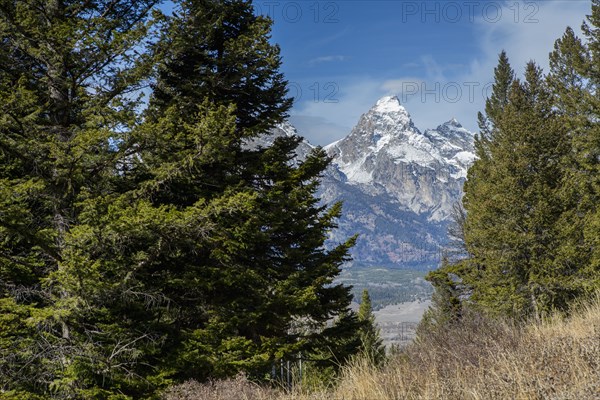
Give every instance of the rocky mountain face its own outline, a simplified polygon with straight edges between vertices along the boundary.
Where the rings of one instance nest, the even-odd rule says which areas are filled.
[[[452,203],[459,198],[468,167],[473,160],[473,135],[453,119],[433,129],[429,129],[422,133],[415,127],[408,113],[396,97],[386,97],[379,100],[375,106],[360,118],[358,123],[347,137],[326,147],[327,152],[334,158],[334,166],[343,174],[342,178],[346,184],[359,187],[363,192],[373,195],[386,195],[397,202],[400,207],[426,217],[428,221],[436,222],[446,220],[451,212]]]
[[[353,253],[355,262],[386,266],[429,268],[435,267],[439,261],[442,247],[445,243],[453,205],[460,200],[469,165],[474,161],[473,134],[462,127],[454,118],[434,129],[428,129],[422,132],[414,125],[408,112],[400,103],[397,97],[389,96],[379,100],[360,120],[347,137],[324,148],[333,158],[333,162],[323,182],[321,197],[327,203],[340,200],[344,202],[344,215],[333,238],[339,240],[354,232],[361,234]]]
[[[333,160],[323,179],[319,195],[324,203],[344,201],[343,215],[339,222],[339,228],[332,233],[331,241],[339,242],[356,233],[360,235],[352,254],[355,262],[360,264],[409,268],[435,268],[439,262],[442,248],[445,244],[453,205],[460,200],[469,165],[474,161],[473,134],[465,129],[454,119],[422,132],[414,125],[409,114],[396,97],[390,96],[381,99],[363,115],[347,137],[324,147]],[[266,145],[278,135],[296,135],[296,130],[288,124],[280,124],[269,137],[260,138],[258,145]],[[300,160],[314,147],[304,141],[296,151]]]

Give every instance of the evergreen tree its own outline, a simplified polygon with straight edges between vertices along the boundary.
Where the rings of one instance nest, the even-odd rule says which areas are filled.
[[[434,332],[442,331],[451,325],[460,321],[463,315],[464,299],[468,294],[467,289],[464,287],[461,276],[469,272],[463,269],[468,265],[464,259],[455,261],[451,263],[445,256],[440,266],[437,270],[431,271],[426,275],[426,280],[430,282],[434,287],[434,291],[432,295],[430,307],[427,309],[417,327],[417,338],[423,338]]]
[[[148,118],[155,118],[172,107],[185,119],[194,120],[199,104],[206,101],[212,106],[235,106],[235,133],[228,137],[221,150],[229,155],[227,159],[220,159],[212,165],[206,162],[203,168],[206,172],[200,181],[189,182],[181,187],[186,192],[178,195],[173,187],[170,195],[188,196],[192,198],[199,195],[211,197],[211,193],[221,193],[225,187],[238,184],[239,180],[253,180],[255,171],[247,169],[247,165],[260,164],[259,153],[255,151],[241,151],[240,144],[248,139],[264,133],[278,123],[283,121],[292,103],[292,99],[287,98],[287,84],[279,70],[281,59],[278,46],[269,43],[271,20],[254,15],[251,2],[240,0],[186,0],[179,2],[175,15],[167,20],[163,37],[156,49],[162,62],[157,65],[158,79],[154,87]],[[168,158],[171,151],[167,148],[159,149]],[[285,139],[292,145],[294,138]]]
[[[540,69],[530,62],[526,67],[524,83],[517,80],[512,82],[505,102],[491,100],[504,97],[505,85],[497,85],[502,91],[502,96],[492,96],[485,107],[493,123],[493,134],[489,142],[487,157],[477,160],[469,172],[464,201],[467,216],[465,222],[465,237],[467,249],[471,257],[463,262],[463,280],[470,293],[470,300],[488,310],[517,318],[549,311],[554,308],[564,309],[574,294],[568,283],[570,268],[557,259],[556,250],[560,244],[558,226],[563,206],[558,195],[563,174],[561,163],[569,151],[561,120],[553,109],[552,97]]]
[[[245,143],[283,120],[290,105],[281,73],[278,48],[268,43],[269,20],[253,15],[249,1],[184,1],[174,17],[161,17],[161,34],[149,53],[142,43],[154,32],[145,21],[155,2],[89,2],[33,1],[1,4],[0,90],[5,112],[0,124],[1,191],[0,307],[5,314],[0,335],[0,370],[3,390],[18,399],[38,394],[44,398],[152,398],[163,387],[182,380],[230,376],[243,369],[258,378],[266,375],[275,361],[334,348],[325,361],[334,364],[342,349],[332,345],[349,341],[358,322],[349,310],[350,288],[333,283],[354,239],[327,251],[323,245],[342,209],[339,204],[327,209],[315,197],[319,176],[330,161],[319,148],[302,163],[292,162],[299,138],[280,139],[267,149],[250,149]],[[133,95],[155,70],[159,73],[148,109],[140,114],[141,104]]]
[[[600,127],[598,120],[600,113],[600,100],[597,95],[600,84],[600,68],[598,64],[600,60],[600,1],[592,0],[592,11],[588,18],[588,23],[584,23],[582,27],[589,51],[588,61],[585,65],[587,68],[582,78],[590,84],[585,97],[580,97],[579,115],[587,116],[584,124],[580,118],[575,120],[573,126],[584,126],[578,132],[573,135],[573,145],[575,152],[575,161],[578,173],[572,178],[580,188],[578,197],[579,213],[586,215],[583,227],[583,243],[586,248],[583,254],[590,255],[586,262],[580,267],[577,279],[587,294],[592,293],[600,287],[600,209],[598,205],[600,201]]]
[[[515,81],[505,54],[501,53],[492,95],[486,104],[486,115],[480,114],[480,125],[482,132],[476,141],[478,159],[469,170],[463,202],[467,212],[463,227],[467,258],[454,263],[445,263],[440,270],[428,276],[436,288],[434,309],[428,313],[429,320],[452,319],[464,305],[474,305],[490,312],[519,318],[548,312],[555,309],[566,310],[573,299],[593,293],[599,286],[600,259],[599,254],[600,220],[598,211],[600,180],[600,131],[598,127],[600,104],[598,97],[600,46],[600,1],[592,0],[592,14],[582,28],[586,41],[579,39],[569,27],[550,55],[550,73],[546,78],[532,62],[527,65],[524,82]]]
[[[476,138],[475,145],[476,153],[479,159],[485,158],[487,154],[489,142],[493,137],[493,133],[495,125],[502,113],[503,109],[508,102],[508,98],[511,86],[515,78],[513,69],[510,64],[506,52],[503,50],[500,54],[498,60],[498,64],[494,71],[494,82],[492,86],[492,93],[486,102],[485,111],[485,115],[478,112],[478,124],[480,129],[480,133]]]
[[[499,56],[492,93],[486,104],[486,115],[480,114],[482,130],[475,143],[478,158],[469,170],[463,201],[464,209],[457,214],[457,222],[450,233],[464,244],[463,257],[456,260],[444,259],[440,268],[426,276],[435,288],[431,306],[419,327],[420,336],[429,330],[441,329],[463,317],[465,307],[474,306],[492,313],[519,318],[548,311],[554,308],[565,309],[574,292],[568,283],[569,268],[559,260],[557,249],[561,241],[559,230],[563,204],[559,197],[564,172],[561,167],[562,161],[569,151],[569,144],[560,119],[553,109],[552,95],[539,68],[533,62],[526,65],[525,82],[517,81],[504,51]]]
[[[505,107],[509,101],[509,95],[515,79],[514,72],[505,51],[502,51],[498,58],[498,64],[494,71],[495,80],[490,97],[486,102],[486,114],[478,113],[480,132],[475,138],[475,151],[477,158],[468,171],[468,177],[464,187],[465,194],[462,205],[455,208],[454,223],[450,228],[449,234],[460,247],[459,251],[465,257],[450,260],[445,256],[439,269],[428,274],[426,278],[434,287],[431,307],[425,314],[419,327],[420,335],[429,330],[441,329],[447,324],[459,320],[462,313],[463,302],[472,295],[473,291],[469,284],[469,276],[477,276],[477,272],[484,268],[485,259],[475,257],[471,251],[478,246],[477,242],[466,239],[478,227],[487,227],[488,234],[492,234],[493,226],[489,215],[480,214],[476,211],[470,211],[467,219],[467,209],[471,196],[483,210],[487,209],[486,202],[492,203],[498,194],[491,182],[491,176],[494,166],[492,146],[502,134],[497,131]]]
[[[285,98],[287,83],[278,69],[281,62],[279,47],[269,42],[271,22],[266,18],[254,15],[251,2],[240,0],[185,0],[178,2],[180,6],[175,17],[169,20],[165,39],[160,47],[164,61],[159,67],[160,78],[154,90],[154,104],[164,108],[175,103],[185,112],[195,113],[198,99],[208,98],[216,104],[236,104],[237,129],[251,135],[262,133],[283,120],[292,103],[292,99]]]
[[[229,277],[205,289],[200,306],[218,316],[214,321],[206,318],[194,322],[213,343],[200,343],[218,356],[228,341],[240,338],[230,351],[236,355],[229,360],[212,361],[194,374],[196,378],[230,375],[242,368],[255,374],[266,373],[275,361],[332,348],[357,326],[353,318],[341,318],[336,326],[327,328],[327,320],[347,312],[351,297],[348,287],[332,284],[354,238],[330,251],[324,251],[324,242],[342,208],[339,203],[328,210],[319,205],[315,195],[320,175],[330,161],[322,150],[317,150],[302,163],[292,163],[300,138],[278,138],[271,147],[264,149],[249,148],[245,143],[283,119],[292,102],[286,96],[286,84],[278,70],[281,62],[278,47],[267,42],[271,22],[254,14],[249,1],[185,1],[169,23],[165,40],[168,55],[158,68],[159,74],[150,110],[150,119],[159,123],[174,112],[181,120],[169,127],[202,122],[202,117],[194,117],[186,111],[200,103],[209,109],[226,106],[234,119],[232,128],[223,135],[193,134],[191,139],[172,141],[167,134],[165,142],[152,144],[143,168],[162,170],[183,152],[168,143],[185,144],[188,159],[200,149],[217,149],[218,158],[207,152],[193,159],[193,167],[161,184],[161,191],[151,195],[155,206],[167,204],[186,206],[200,199],[212,200],[238,193],[253,199],[247,214],[228,217],[219,223],[233,231],[223,242],[228,250],[211,251],[197,261],[200,277],[204,268],[214,271],[212,275]],[[328,363],[336,363],[343,355],[328,350]],[[154,138],[152,127],[149,141],[145,135],[141,140],[147,144]],[[239,241],[233,248],[228,241],[232,237]],[[187,365],[182,370],[190,372],[195,368]]]
[[[494,124],[498,121],[504,108],[508,104],[512,85],[515,79],[513,70],[509,62],[508,56],[505,51],[502,51],[499,56],[498,64],[494,71],[494,83],[492,86],[492,92],[485,106],[486,117]]]
[[[361,297],[361,301],[358,312],[358,320],[364,324],[359,331],[359,335],[361,340],[363,350],[368,357],[372,360],[375,365],[381,364],[385,358],[385,348],[382,341],[379,328],[376,326],[375,317],[372,311],[371,299],[367,289],[364,289]]]
[[[597,97],[600,76],[597,63],[600,58],[600,2],[593,0],[592,11],[582,28],[586,40],[583,41],[575,35],[572,29],[568,28],[562,38],[556,41],[554,50],[550,56],[550,72],[549,81],[555,94],[554,100],[557,108],[563,117],[570,142],[571,151],[562,164],[565,174],[560,194],[565,205],[561,231],[562,239],[560,256],[572,268],[571,281],[573,286],[580,294],[590,294],[599,287],[600,255],[599,249],[600,225],[600,212],[597,205],[600,200],[600,129],[598,125],[598,115],[600,115],[600,102]]]
[[[146,0],[137,2],[115,1],[76,2],[75,1],[4,1],[0,3],[0,102],[2,109],[0,124],[0,294],[0,307],[4,316],[0,332],[0,379],[2,390],[17,398],[27,398],[26,392],[44,393],[44,398],[49,398],[50,388],[57,397],[72,395],[82,383],[76,380],[77,361],[90,355],[73,330],[77,313],[81,306],[76,295],[65,289],[60,281],[68,262],[67,250],[71,230],[80,223],[81,211],[79,204],[83,199],[114,190],[116,160],[121,159],[128,148],[115,149],[113,144],[124,140],[134,124],[137,101],[130,95],[140,88],[149,71],[148,63],[134,54],[143,44],[139,43],[148,33],[148,15],[156,1]]]

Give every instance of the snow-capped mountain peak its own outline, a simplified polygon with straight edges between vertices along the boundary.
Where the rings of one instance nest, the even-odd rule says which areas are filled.
[[[410,114],[400,102],[397,96],[385,96],[378,100],[374,106],[364,115],[360,118],[370,120],[375,124],[379,125],[384,124],[405,127],[411,126],[413,125]]]
[[[382,113],[407,113],[406,109],[401,105],[400,101],[397,96],[385,96],[378,100],[371,110],[375,112]]]
[[[458,120],[454,117],[452,119],[444,123],[443,125],[447,125],[452,126],[457,128],[461,128],[463,127]]]
[[[373,265],[394,265],[428,267],[436,266],[439,249],[446,241],[446,229],[453,205],[460,200],[468,166],[474,161],[473,134],[467,130],[454,118],[432,129],[420,131],[413,123],[408,112],[394,95],[382,98],[363,115],[348,136],[323,148],[334,159],[323,176],[318,197],[326,204],[344,201],[344,212],[339,223],[339,228],[332,233],[331,243],[339,243],[356,233],[360,234],[356,247],[351,250],[355,262]],[[271,130],[270,134],[253,140],[252,147],[269,147],[277,137],[298,135],[290,124],[282,124]],[[308,142],[301,142],[294,163],[302,160],[313,149]]]
[[[452,119],[438,126],[436,129],[442,131],[450,131],[457,132],[464,136],[474,136],[471,132],[464,128],[460,122],[454,118],[452,118]]]
[[[449,159],[453,158],[458,151],[467,152],[474,155],[474,150],[473,146],[474,142],[474,134],[466,129],[454,118],[433,129],[427,129],[424,133],[445,158]],[[468,157],[471,161],[464,165],[464,175],[466,178],[466,170],[469,163],[473,161],[473,157]]]
[[[377,152],[409,131],[422,135],[415,127],[407,110],[401,105],[397,96],[385,96],[377,101],[376,104],[371,107],[368,112],[362,115],[357,125],[346,138],[324,147],[328,151],[335,147],[344,146],[345,143],[351,143],[353,147],[366,150],[367,148],[372,149]],[[362,127],[368,127],[363,130]]]
[[[347,184],[359,186],[363,191],[375,195],[386,193],[396,199],[398,203],[418,214],[428,214],[430,219],[439,221],[447,218],[452,206],[450,198],[456,199],[460,196],[462,184],[469,165],[474,160],[473,147],[473,134],[467,130],[454,118],[440,125],[435,129],[428,129],[422,133],[413,123],[408,113],[396,96],[387,96],[380,99],[360,120],[347,137],[326,147],[326,151],[333,157],[333,166],[345,177]],[[447,193],[450,186],[452,194]]]

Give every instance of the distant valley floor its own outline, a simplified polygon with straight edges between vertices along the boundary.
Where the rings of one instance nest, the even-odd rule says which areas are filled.
[[[352,291],[355,299],[360,299],[363,289],[367,289],[371,297],[376,321],[381,329],[381,335],[386,345],[396,344],[403,345],[414,339],[416,327],[422,316],[429,306],[433,288],[424,278],[427,272],[422,270],[400,269],[385,267],[361,266],[353,265],[344,269],[337,281],[354,287]],[[358,309],[358,303],[353,302],[353,308]]]

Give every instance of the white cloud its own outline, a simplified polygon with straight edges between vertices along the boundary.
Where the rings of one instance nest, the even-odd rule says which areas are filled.
[[[424,80],[420,78],[414,77],[405,77],[403,78],[393,79],[384,81],[381,85],[381,89],[384,90],[390,94],[395,94],[400,96],[400,97],[412,95],[414,91],[420,88],[424,82]]]
[[[319,64],[327,62],[336,62],[334,61],[341,62],[345,61],[349,58],[348,57],[341,55],[328,55],[330,56],[325,56],[319,57],[312,59],[309,61],[309,65],[313,66]]]
[[[489,92],[489,86],[493,80],[493,73],[500,51],[505,50],[517,75],[522,75],[527,62],[534,60],[548,72],[548,55],[552,51],[555,40],[562,36],[567,26],[571,26],[577,32],[586,14],[589,13],[590,5],[588,1],[560,1],[516,2],[511,1],[503,3],[502,16],[496,23],[482,15],[475,20],[478,41],[479,55],[470,59],[461,73],[451,74],[449,70],[441,68],[442,74],[438,73],[440,69],[433,69],[437,74],[428,74],[429,90],[438,82],[442,89],[440,101],[432,102],[432,96],[425,96],[427,101],[418,103],[415,98],[406,106],[411,110],[416,124],[420,127],[435,125],[429,122],[436,122],[455,116],[469,129],[476,130],[476,113],[483,110],[486,96]],[[442,88],[452,86],[453,82],[458,83],[463,89],[463,98],[457,102],[450,102]],[[470,94],[475,96],[472,100]]]
[[[482,18],[476,21],[481,35],[480,46],[487,57],[486,61],[494,61],[501,48],[506,50],[513,66],[517,72],[522,72],[526,63],[532,59],[542,66],[546,68],[548,64],[548,54],[552,51],[555,40],[562,36],[567,26],[571,26],[577,33],[586,15],[590,13],[590,1],[557,1],[519,2],[522,11],[517,22],[510,18],[504,18],[496,23],[491,23]],[[503,12],[508,14],[512,12],[513,3],[506,3]],[[525,13],[525,8],[529,3],[530,7]]]

